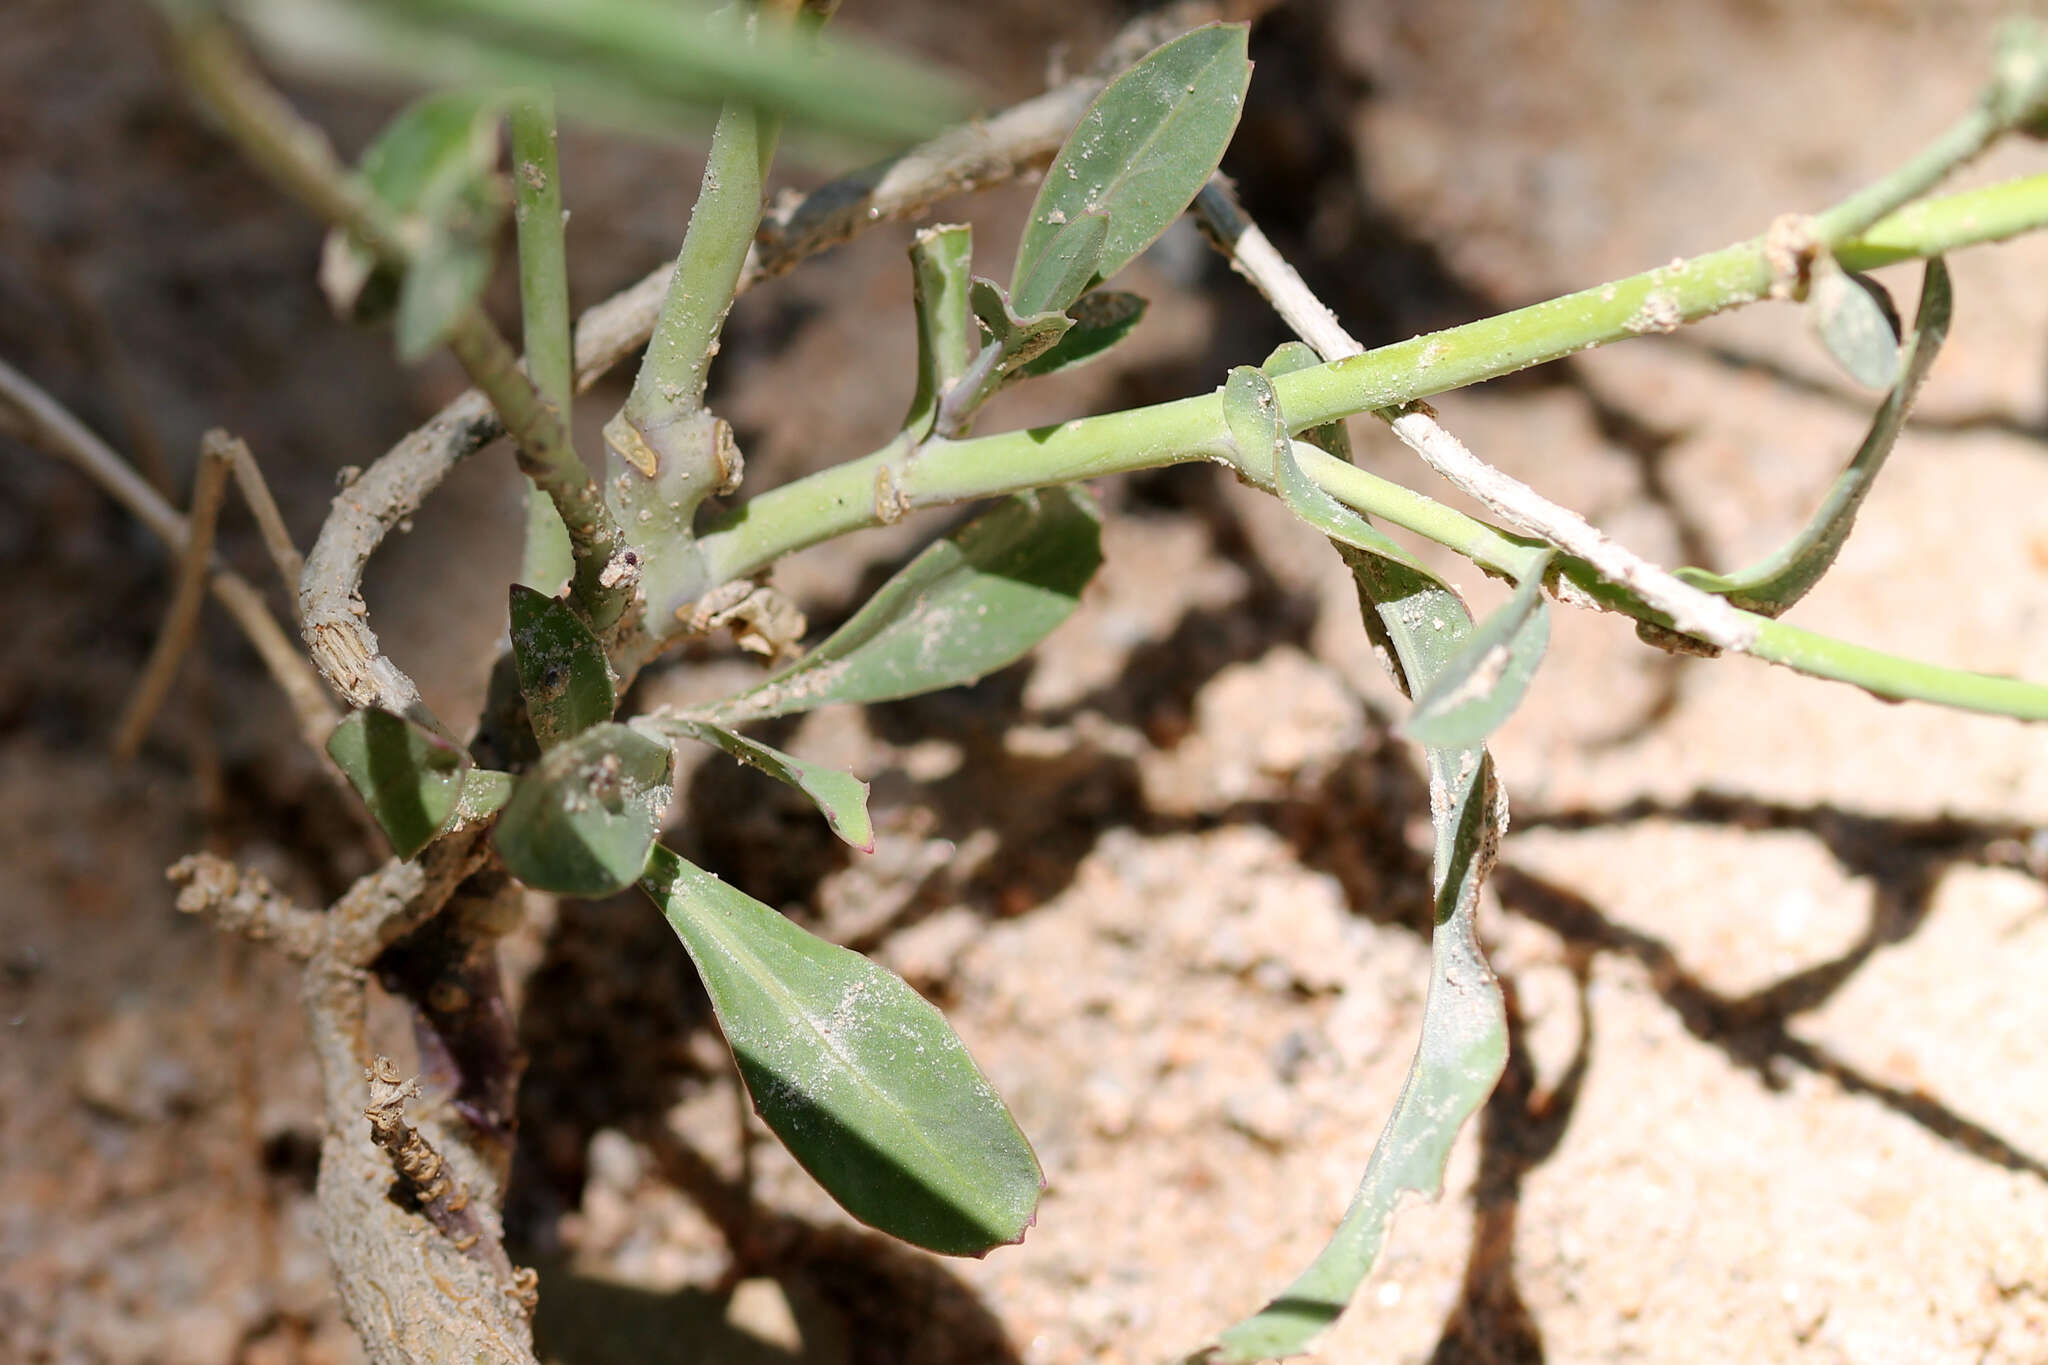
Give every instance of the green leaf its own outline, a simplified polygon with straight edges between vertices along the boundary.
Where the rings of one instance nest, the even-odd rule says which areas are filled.
[[[971,229],[961,225],[941,225],[919,231],[910,249],[919,355],[916,390],[901,429],[917,441],[930,434],[943,396],[967,371],[972,358],[972,335],[968,303],[971,262]]]
[[[460,747],[415,722],[383,710],[367,709],[349,713],[328,737],[327,752],[346,775],[401,858],[412,858],[446,828],[456,812],[470,758]]]
[[[1013,286],[1011,304],[1021,315],[1064,310],[1078,299],[1100,278],[1095,271],[1111,224],[1107,213],[1096,210],[1079,213],[1060,225],[1034,263],[1030,273]]]
[[[1852,529],[1857,512],[1896,441],[1915,398],[1945,340],[1952,313],[1952,293],[1948,272],[1940,257],[1927,259],[1915,322],[1903,345],[1901,375],[1878,410],[1865,438],[1806,526],[1780,549],[1739,573],[1724,575],[1689,567],[1676,570],[1676,576],[1693,585],[1723,595],[1740,608],[1775,618],[1801,599],[1832,565]]]
[[[1079,367],[1100,357],[1130,334],[1143,317],[1147,307],[1146,300],[1132,293],[1098,290],[1084,296],[1067,310],[1074,324],[1054,346],[1019,368],[1022,376],[1037,377]]]
[[[1256,367],[1240,366],[1229,372],[1223,391],[1223,408],[1226,425],[1239,456],[1239,467],[1247,477],[1259,482],[1275,482],[1279,461],[1288,453],[1290,437],[1282,416],[1277,394],[1268,376]]]
[[[1294,454],[1270,379],[1257,370],[1244,366],[1233,371],[1225,387],[1225,418],[1242,458],[1253,463],[1271,460],[1271,478],[1284,503],[1296,516],[1340,545],[1394,561],[1420,573],[1425,571],[1406,552],[1354,510],[1338,502],[1304,472]]]
[[[1519,583],[1512,597],[1476,627],[1461,651],[1442,668],[1418,698],[1404,728],[1409,737],[1423,744],[1451,750],[1481,744],[1519,705],[1542,660],[1549,638],[1549,611],[1542,594],[1544,575],[1553,556],[1545,555]]]
[[[641,884],[661,907],[696,964],[756,1109],[794,1156],[851,1215],[885,1232],[943,1254],[976,1255],[1022,1238],[1034,1215],[1044,1180],[1027,1140],[940,1013],[898,977],[857,954],[807,934],[777,912],[658,846]]]
[[[504,207],[504,194],[493,178],[498,159],[497,123],[507,99],[501,92],[454,90],[424,97],[401,110],[364,152],[358,169],[366,188],[397,214],[419,240],[413,272],[425,264],[426,279],[398,284],[402,355],[412,359],[438,343],[448,321],[475,300],[489,274],[494,233]],[[366,245],[342,228],[329,233],[321,272],[323,286],[336,313],[354,317],[365,288],[379,272],[379,264]]]
[[[1283,343],[1274,350],[1261,367],[1267,375],[1275,377],[1320,366],[1324,361],[1313,348],[1300,340],[1291,340]],[[1325,425],[1304,430],[1295,437],[1347,462],[1352,458],[1347,426],[1342,418]],[[1332,505],[1341,506],[1324,495]]]
[[[853,40],[760,26],[757,32],[735,8],[655,0],[235,0],[236,13],[274,53],[331,74],[405,79],[430,85],[553,86],[564,111],[615,125],[671,132],[695,128],[727,98],[743,99],[794,124],[894,142],[926,136],[958,120],[967,102],[929,66]]]
[[[455,815],[455,824],[474,825],[488,818],[504,807],[515,788],[516,781],[510,773],[473,767],[465,774]]]
[[[802,792],[824,815],[832,831],[848,844],[864,852],[874,852],[874,830],[867,807],[868,784],[837,768],[802,760],[729,728],[709,721],[667,716],[648,716],[629,723],[633,726],[695,740],[708,745]]]
[[[1506,1017],[1501,992],[1476,940],[1474,917],[1480,888],[1490,868],[1507,812],[1483,746],[1426,747],[1434,834],[1432,876],[1435,898],[1430,980],[1417,1050],[1392,1114],[1382,1131],[1353,1200],[1327,1246],[1298,1277],[1263,1309],[1220,1335],[1190,1359],[1242,1363],[1281,1358],[1305,1352],[1345,1309],[1376,1262],[1402,1194],[1411,1192],[1432,1198],[1441,1192],[1443,1171],[1456,1135],[1496,1085],[1507,1055]],[[1296,514],[1327,531],[1354,574],[1367,627],[1391,675],[1411,695],[1424,693],[1454,669],[1474,634],[1471,617],[1457,595],[1351,510],[1340,506],[1302,473],[1288,443],[1274,444],[1276,482]],[[1241,402],[1240,423],[1259,409]]]
[[[972,310],[986,331],[999,356],[995,364],[995,382],[1048,352],[1073,325],[1073,319],[1056,309],[1021,315],[998,285],[978,276],[971,283],[969,297]]]
[[[1091,271],[1097,279],[1109,278],[1153,242],[1184,212],[1218,164],[1235,131],[1250,76],[1247,27],[1236,23],[1199,28],[1160,47],[1110,83],[1086,113],[1047,171],[1019,246],[1012,293],[1035,274],[1062,229],[1083,214],[1107,213],[1110,224]]]
[[[1828,255],[1816,260],[1808,297],[1808,314],[1827,350],[1854,380],[1871,388],[1883,389],[1892,385],[1900,370],[1900,341],[1896,309],[1882,287],[1867,277],[1847,272]]]
[[[447,233],[433,237],[403,274],[394,321],[396,352],[401,363],[415,363],[440,347],[459,320],[476,304],[489,280],[493,264],[491,248]]]
[[[513,653],[533,732],[544,750],[611,719],[616,703],[614,685],[603,646],[566,602],[516,583],[510,590],[510,616]]]
[[[853,617],[801,660],[754,689],[706,709],[699,717],[725,723],[794,713],[836,702],[873,702],[910,696],[971,682],[1018,659],[1069,615],[1100,561],[1100,527],[1086,490],[1056,486],[1011,498],[925,550],[882,586]]]
[[[534,889],[587,899],[607,896],[633,884],[644,870],[660,819],[670,799],[671,749],[620,724],[607,723],[586,731],[546,753],[537,767],[521,777],[498,819],[493,838],[508,871]]]

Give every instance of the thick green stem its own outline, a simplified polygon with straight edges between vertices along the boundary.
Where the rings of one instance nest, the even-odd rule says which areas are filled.
[[[563,426],[572,429],[573,355],[565,256],[565,223],[560,186],[553,96],[548,90],[529,90],[513,103],[509,114],[524,342],[528,372],[544,401],[554,407]],[[549,495],[538,483],[531,483],[519,581],[546,593],[554,594],[573,571],[573,555],[566,528]]]
[[[690,572],[701,589],[756,572],[797,549],[895,519],[911,510],[1200,459],[1231,462],[1234,454],[1217,393],[1045,427],[959,441],[930,440],[915,449],[905,440],[757,497],[724,518],[697,542]],[[1766,238],[1759,239],[1478,322],[1274,378],[1281,405],[1294,432],[1470,384],[1627,337],[1663,330],[1766,297],[1774,276]],[[2048,687],[1900,659],[1744,613],[1757,632],[1751,653],[1805,672],[1845,681],[1877,693],[2031,718],[2048,717]],[[1845,266],[1859,268],[1945,252],[2048,225],[2048,176],[2037,176],[1907,209],[1837,249]],[[1507,534],[1340,461],[1309,453],[1303,466],[1340,501],[1445,544],[1495,572],[1522,576],[1546,547]],[[1661,618],[1634,597],[1567,559],[1563,572],[1605,607],[1661,624]]]
[[[1231,450],[1218,393],[1043,427],[953,442],[929,441],[910,462],[901,442],[757,496],[710,528],[700,542],[706,576],[713,583],[755,572],[796,549],[895,518],[911,508],[977,499],[1011,491],[1204,458],[1226,459]],[[1276,377],[1275,386],[1294,432],[1491,379],[1600,345],[1676,326],[1767,297],[1773,274],[1764,237],[1716,252],[1479,321],[1373,350],[1351,358]],[[2048,226],[2048,175],[2040,175],[1915,206],[1881,222],[1837,251],[1845,266],[1857,269],[1938,254]]]
[[[1836,248],[1837,259],[1849,270],[1866,270],[1917,258],[1946,254],[1963,247],[2004,240],[2037,229],[2048,222],[2048,173],[1996,184],[1908,205]]]
[[[624,409],[626,418],[646,439],[701,410],[712,357],[761,213],[764,166],[775,140],[771,125],[764,140],[763,118],[752,106],[728,102],[717,122],[699,193],[669,287],[644,360]]]

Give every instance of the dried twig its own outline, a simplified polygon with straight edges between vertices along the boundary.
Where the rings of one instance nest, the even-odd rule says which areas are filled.
[[[417,1080],[402,1080],[392,1059],[379,1055],[367,1072],[370,1100],[362,1113],[369,1123],[371,1140],[388,1155],[403,1191],[418,1210],[457,1251],[481,1261],[494,1276],[510,1284],[519,1282],[519,1274],[509,1260],[497,1228],[480,1216],[482,1209],[426,1134],[405,1119],[404,1102],[422,1095]],[[531,1290],[530,1280],[520,1287]]]
[[[70,461],[161,538],[174,553],[183,553],[191,534],[185,520],[116,453],[66,409],[19,372],[0,361],[0,410],[12,410],[26,440],[51,454]],[[242,577],[216,564],[211,567],[209,589],[229,612],[289,701],[306,741],[318,751],[339,718],[316,674],[264,604],[261,594]]]
[[[230,463],[223,447],[228,437],[218,429],[211,429],[203,438],[184,547],[179,554],[172,594],[161,631],[117,725],[110,746],[117,761],[133,759],[178,675],[178,670],[196,634],[220,508],[227,485]]]
[[[256,520],[261,537],[282,582],[294,598],[304,567],[304,558],[292,540],[275,500],[249,447],[241,437],[229,436],[224,447],[237,485]]]
[[[221,928],[254,941],[270,943],[295,960],[306,961],[323,946],[328,916],[302,907],[275,890],[264,875],[212,854],[199,853],[182,858],[167,871],[167,878],[181,887],[175,904],[182,913],[210,915]]]
[[[1578,515],[1483,461],[1438,422],[1433,411],[1419,402],[1395,413],[1382,413],[1396,435],[1443,477],[1505,519],[1586,561],[1604,578],[1628,588],[1646,603],[1670,617],[1677,631],[1723,648],[1744,651],[1755,641],[1755,630],[1724,600],[1685,583],[1611,539]],[[1327,361],[1360,354],[1364,351],[1246,214],[1225,180],[1218,175],[1203,189],[1194,206],[1206,230],[1233,264],[1273,305],[1284,321]]]

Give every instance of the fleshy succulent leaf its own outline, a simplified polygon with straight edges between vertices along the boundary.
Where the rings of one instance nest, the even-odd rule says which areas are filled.
[[[1151,244],[1183,213],[1216,168],[1235,131],[1250,78],[1247,27],[1231,24],[1201,27],[1159,47],[1108,84],[1084,116],[1047,171],[1019,246],[1012,282],[1013,296],[1037,273],[1061,233],[1084,214],[1106,213],[1109,226],[1088,273],[1105,281]]]
[[[468,755],[453,742],[404,717],[376,708],[352,711],[330,734],[326,750],[353,785],[400,858],[411,858],[438,836],[455,816],[469,762]]]
[[[589,730],[547,752],[536,767],[520,777],[496,824],[493,839],[508,871],[533,889],[589,899],[613,894],[633,884],[642,874],[670,796],[671,749],[623,725],[607,723]]]
[[[614,684],[602,644],[566,602],[517,583],[510,588],[510,618],[514,659],[533,732],[544,750],[611,719],[616,703]]]
[[[1085,489],[1054,487],[1012,497],[923,551],[879,589],[855,615],[801,660],[756,687],[694,715],[724,724],[803,711],[834,702],[873,702],[910,696],[971,682],[1020,658],[1072,612],[1101,559],[1099,518]]]
[[[758,1113],[794,1156],[850,1214],[887,1233],[943,1254],[976,1255],[1021,1239],[1034,1217],[1044,1180],[1028,1142],[941,1013],[901,979],[860,955],[809,934],[775,911],[657,845],[641,884],[664,912],[696,965]]]

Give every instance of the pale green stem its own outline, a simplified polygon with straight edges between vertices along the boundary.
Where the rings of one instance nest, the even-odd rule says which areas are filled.
[[[1934,189],[1947,175],[1976,157],[1999,137],[2041,116],[2048,103],[2048,30],[2028,21],[2014,21],[2001,33],[1993,80],[1966,114],[1921,152],[1888,175],[1813,218],[1810,227],[1820,244],[1831,248],[1864,232],[1873,224]]]
[[[716,125],[701,184],[668,291],[642,365],[624,409],[626,419],[652,443],[658,431],[676,425],[702,408],[710,364],[761,214],[764,168],[775,140],[771,124],[764,139],[763,119],[752,106],[728,101]]]
[[[509,112],[524,343],[527,369],[544,402],[553,406],[564,429],[572,429],[573,359],[565,254],[565,223],[560,185],[553,95],[549,90],[524,91]],[[557,592],[573,570],[573,555],[566,528],[548,493],[529,479],[527,516],[519,581],[549,594]]]
[[[1881,219],[1932,190],[1954,170],[1974,159],[2007,129],[1989,103],[1981,101],[1937,139],[1899,168],[1812,219],[1812,229],[1822,245],[1831,245],[1856,236]]]
[[[906,511],[1200,459],[1231,462],[1234,454],[1217,393],[1045,427],[959,441],[930,440],[915,451],[904,440],[754,498],[715,525],[695,546],[704,587],[754,573],[797,549],[898,518]],[[1291,430],[1300,430],[1496,377],[1614,340],[1662,330],[1767,296],[1773,272],[1761,239],[1477,322],[1274,379]],[[1747,614],[1757,630],[1757,656],[1876,692],[2031,718],[2048,716],[2048,688],[1895,658]],[[1942,252],[2048,225],[2048,176],[2039,176],[1921,206],[1879,224],[1837,253],[1850,268]],[[1518,577],[1542,551],[1541,543],[1515,539],[1411,491],[1334,460],[1309,458],[1304,465],[1340,501],[1445,544],[1490,569]],[[1604,605],[1653,622],[1660,618],[1634,598],[1566,560],[1565,573]],[[1918,240],[1904,231],[1910,221],[1929,233]]]

